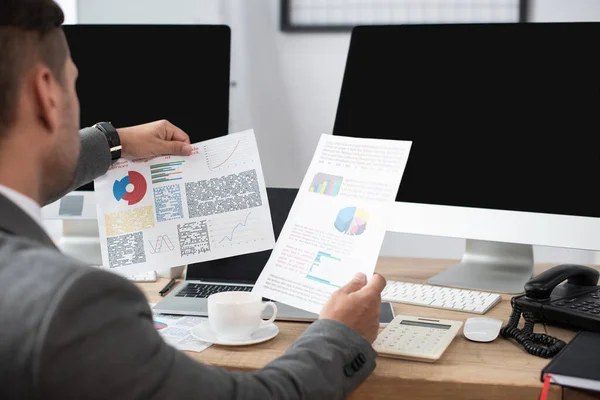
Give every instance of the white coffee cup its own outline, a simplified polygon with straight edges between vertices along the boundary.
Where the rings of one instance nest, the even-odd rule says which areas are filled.
[[[213,294],[208,297],[208,320],[211,327],[215,334],[224,339],[229,340],[242,341],[251,339],[252,334],[258,330],[258,329],[273,323],[277,314],[277,306],[272,302],[262,302],[262,297],[255,293],[239,291],[229,291]],[[268,320],[262,320],[262,312],[269,306],[273,307],[273,316]]]

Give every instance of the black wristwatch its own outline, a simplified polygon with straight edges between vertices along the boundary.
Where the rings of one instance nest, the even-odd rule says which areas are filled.
[[[121,156],[121,151],[122,147],[121,145],[119,136],[117,131],[110,122],[100,122],[96,124],[95,123],[94,127],[104,133],[108,143],[110,150],[112,160],[118,160]]]

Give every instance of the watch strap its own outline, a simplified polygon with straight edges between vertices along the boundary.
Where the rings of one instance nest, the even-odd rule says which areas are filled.
[[[121,151],[122,147],[120,142],[120,138],[117,131],[110,122],[100,122],[96,124],[95,123],[94,127],[104,133],[108,143],[111,155],[111,160],[118,160],[121,156]]]

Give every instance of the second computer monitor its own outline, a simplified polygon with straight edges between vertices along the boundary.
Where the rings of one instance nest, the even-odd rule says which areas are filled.
[[[71,56],[79,71],[76,87],[80,103],[81,127],[88,127],[100,121],[109,121],[117,128],[166,119],[188,133],[192,143],[226,135],[229,128],[230,55],[231,32],[229,27],[220,25],[65,25],[63,29],[70,47]],[[92,191],[95,187],[90,183],[69,194],[59,201],[44,208],[44,219],[62,221],[62,234],[58,244],[62,251],[89,264],[98,265],[102,263],[100,244],[95,212],[96,206]],[[64,205],[82,202],[80,210],[74,212]],[[68,215],[61,213],[63,209],[69,211]]]
[[[371,26],[358,27],[353,30],[333,134],[338,135],[406,140],[413,142],[399,192],[390,230],[420,234],[467,238],[467,250],[460,266],[431,279],[429,283],[513,293],[522,292],[524,283],[532,276],[533,244],[600,251],[600,202],[590,194],[600,170],[599,144],[600,66],[595,53],[595,39],[600,33],[600,23],[532,23],[528,24],[490,24]]]
[[[110,121],[116,127],[124,127],[164,119],[168,120],[182,129],[190,135],[192,143],[228,134],[229,124],[230,60],[231,35],[230,27],[222,25],[65,25],[64,29],[70,48],[72,58],[80,71],[76,86],[81,108],[81,126],[86,127],[101,121]],[[82,189],[92,189],[91,184]]]

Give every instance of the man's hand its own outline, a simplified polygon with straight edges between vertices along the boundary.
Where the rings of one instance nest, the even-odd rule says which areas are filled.
[[[359,273],[350,282],[333,293],[327,304],[323,308],[319,318],[336,320],[345,324],[367,339],[370,343],[374,342],[377,336],[379,328],[379,318],[381,298],[381,293],[386,284],[385,278],[378,274],[374,274],[372,279],[368,284],[364,274]]]
[[[165,120],[161,120],[145,124],[117,129],[120,139],[122,147],[122,157],[127,158],[147,158],[162,155],[190,155],[192,150],[190,144],[190,140],[187,134],[177,127]]]

